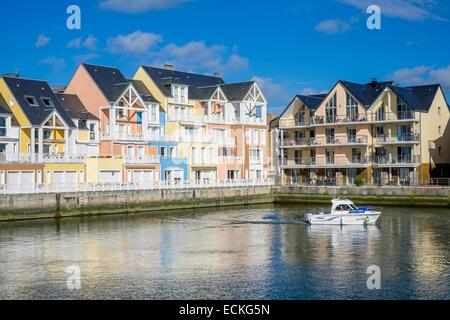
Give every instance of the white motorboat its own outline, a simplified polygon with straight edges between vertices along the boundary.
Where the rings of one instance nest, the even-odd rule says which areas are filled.
[[[331,212],[327,213],[322,212],[316,213],[309,213],[305,215],[305,222],[310,224],[331,225],[374,225],[381,215],[381,211],[375,211],[371,208],[366,207],[364,208],[358,208],[351,200],[334,199],[332,202],[332,207]]]

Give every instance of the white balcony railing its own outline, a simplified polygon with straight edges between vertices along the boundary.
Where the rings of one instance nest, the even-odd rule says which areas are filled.
[[[88,155],[82,154],[84,155],[74,154],[35,154],[33,155],[21,153],[0,153],[0,163],[84,163]]]
[[[219,164],[238,164],[242,165],[243,163],[243,159],[242,157],[234,156],[221,156],[217,158]]]
[[[252,180],[213,180],[191,181],[167,181],[143,183],[95,183],[73,184],[37,184],[15,185],[0,185],[0,194],[34,194],[57,193],[96,192],[122,191],[139,190],[162,190],[183,189],[196,188],[194,189],[207,188],[226,188],[241,187],[274,186],[274,179],[254,179]]]
[[[123,158],[125,164],[158,164],[159,162],[159,157],[157,156],[134,156],[124,155]]]

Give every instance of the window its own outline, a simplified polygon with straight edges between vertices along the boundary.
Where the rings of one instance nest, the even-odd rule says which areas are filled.
[[[337,115],[336,104],[337,95],[336,92],[328,102],[325,107],[326,113],[326,120],[328,123],[332,123],[336,122],[336,113]]]
[[[192,163],[196,163],[197,161],[196,153],[197,153],[196,149],[194,146],[191,150],[191,159]]]
[[[25,98],[27,102],[30,106],[37,107],[39,106],[36,99],[34,98],[36,97],[30,96],[25,96]]]
[[[441,116],[441,108],[439,105],[438,110],[438,115]]]
[[[440,146],[439,145],[438,150],[439,156],[442,156],[442,147]]]
[[[53,103],[51,99],[47,97],[44,97],[40,99],[42,100],[42,101],[45,106],[46,107],[54,108],[52,107],[54,107]]]
[[[260,130],[260,143],[261,145],[265,145],[266,143],[266,131],[264,130]]]
[[[346,96],[346,110],[347,118],[351,121],[357,121],[358,117],[358,105],[356,101],[352,96],[347,93]]]
[[[398,97],[397,98],[397,106],[398,118],[399,120],[406,119],[411,119],[412,117],[412,113],[404,102],[403,100]]]
[[[129,157],[133,157],[134,155],[134,146],[128,146],[127,153],[127,154]]]
[[[209,161],[210,163],[214,163],[214,150],[215,149],[211,148],[209,150]]]
[[[47,130],[44,130],[43,133],[43,138],[46,139],[51,139],[51,131]]]
[[[151,107],[150,105],[149,112],[149,121],[152,122],[158,122],[157,115],[157,106],[153,105]]]
[[[377,126],[379,127],[375,127],[375,137],[378,138],[383,138],[384,136],[384,127],[382,126]]]
[[[167,156],[167,151],[166,147],[161,147],[160,152],[160,154],[162,158],[166,158]]]
[[[143,146],[139,146],[138,149],[138,150],[139,157],[144,157],[145,155],[145,150]]]
[[[174,147],[170,147],[169,152],[170,152],[170,156],[171,158],[175,158],[176,156],[176,148]]]
[[[251,129],[246,129],[246,142],[247,144],[251,144],[252,143],[251,138],[252,134],[251,133]]]
[[[95,125],[96,124],[90,124],[89,126],[90,136],[90,140],[96,140]]]
[[[357,130],[354,128],[348,128],[347,131],[347,142],[350,143],[356,143],[356,136]]]
[[[181,86],[173,85],[172,88],[172,94],[174,98],[175,103],[186,104],[187,104],[188,98],[188,88],[185,86]]]
[[[259,136],[258,129],[254,129],[253,132],[253,144],[258,145],[259,143]]]
[[[442,126],[438,126],[438,134],[441,135],[442,135]]]
[[[4,117],[0,117],[0,135],[1,137],[5,137],[6,135],[6,118]]]
[[[118,109],[117,117],[120,119],[124,119],[125,118],[125,114],[123,109]]]

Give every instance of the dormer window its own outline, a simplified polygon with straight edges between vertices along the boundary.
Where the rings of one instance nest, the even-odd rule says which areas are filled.
[[[25,98],[26,100],[29,105],[30,106],[34,107],[38,107],[39,106],[36,99],[34,98],[36,97],[30,96],[25,96]]]
[[[53,103],[51,99],[47,97],[45,97],[41,98],[42,101],[46,108],[47,107],[52,108],[54,107]]]
[[[188,98],[188,89],[186,86],[176,85],[172,85],[172,94],[174,98],[175,103],[186,104],[187,104]]]

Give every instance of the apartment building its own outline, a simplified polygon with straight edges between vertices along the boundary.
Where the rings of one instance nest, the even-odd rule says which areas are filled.
[[[309,184],[328,184],[339,185],[360,183],[386,185],[411,185],[428,183],[430,179],[446,176],[445,170],[450,162],[450,152],[445,150],[450,140],[450,134],[448,127],[450,116],[448,105],[440,85],[401,87],[391,82],[376,82],[361,84],[344,81],[339,81],[327,95],[296,96],[281,115],[279,120],[280,140],[280,167],[282,179],[289,182]]]
[[[71,118],[49,86],[45,81],[26,79],[10,76],[1,76],[0,81],[0,88],[2,116],[0,120],[0,125],[5,124],[0,132],[4,134],[0,141],[6,139],[9,143],[0,143],[2,152],[0,159],[1,183],[10,187],[39,184],[77,184],[85,182],[85,156],[75,153],[75,143],[76,127]]]
[[[267,177],[268,168],[266,115],[267,111],[267,103],[257,84],[253,81],[237,83],[227,83],[218,75],[212,76],[176,71],[170,64],[160,68],[141,66],[135,74],[134,79],[142,81],[154,97],[160,102],[166,118],[165,127],[166,134],[177,146],[176,152],[179,158],[187,159],[187,177],[191,180],[198,181],[248,179],[262,178]]]
[[[99,155],[103,161],[96,163],[99,167],[97,174],[100,182],[131,182],[151,184],[160,178],[159,158],[157,148],[149,145],[149,141],[159,139],[161,131],[159,109],[159,104],[141,81],[127,79],[118,68],[86,64],[81,64],[66,88],[65,94],[75,94],[87,110],[99,120],[100,136],[99,135],[100,145]],[[120,162],[119,158],[123,159],[123,169],[118,167]]]

